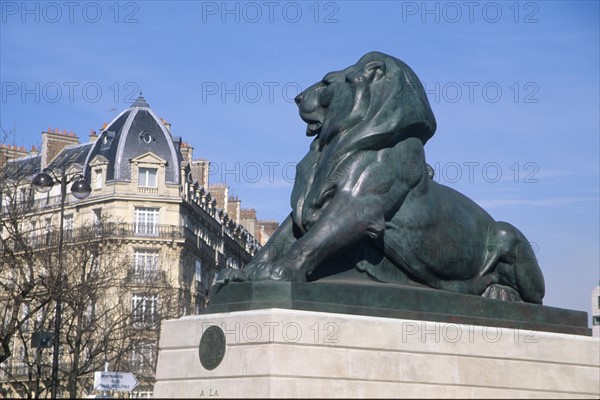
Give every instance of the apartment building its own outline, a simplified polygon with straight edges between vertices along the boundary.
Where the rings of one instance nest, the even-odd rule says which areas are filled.
[[[596,337],[600,338],[600,281],[599,285],[594,288],[592,292],[591,298],[592,314],[592,331],[593,337]]]
[[[229,195],[227,185],[209,183],[208,160],[194,159],[193,148],[171,132],[171,126],[158,116],[140,94],[137,100],[98,132],[93,130],[84,144],[75,133],[48,129],[42,133],[41,149],[26,149],[4,144],[0,149],[0,166],[3,176],[0,198],[0,218],[3,222],[0,265],[0,308],[4,307],[4,336],[13,328],[10,345],[12,354],[0,366],[0,396],[44,395],[55,382],[48,369],[56,369],[54,338],[57,332],[56,320],[61,321],[59,365],[60,395],[71,397],[76,383],[78,397],[93,395],[93,372],[109,361],[109,370],[122,369],[135,374],[141,383],[130,395],[134,397],[151,396],[161,319],[202,313],[207,305],[209,290],[216,273],[223,268],[242,268],[277,227],[277,223],[257,221],[255,210],[242,209],[240,199]],[[69,307],[68,296],[76,294],[80,283],[99,275],[104,268],[112,280],[79,312],[77,298]],[[91,321],[75,352],[66,321],[78,312],[80,317],[72,328],[74,333],[87,321]],[[44,170],[54,182],[42,193],[34,189],[35,177]],[[89,185],[89,195],[85,198],[70,190],[72,182],[78,184],[83,178]],[[109,340],[119,335],[124,350],[119,354]],[[89,353],[89,364],[83,369],[81,360],[72,368],[75,353],[78,359]],[[63,298],[62,321],[56,311],[57,295]],[[91,348],[101,342],[104,355],[93,355]],[[53,292],[53,286],[47,282],[53,277],[63,285]],[[114,314],[116,309],[127,315],[116,323]],[[113,331],[101,338],[97,337],[103,329]],[[11,290],[22,290],[17,297],[10,297]]]

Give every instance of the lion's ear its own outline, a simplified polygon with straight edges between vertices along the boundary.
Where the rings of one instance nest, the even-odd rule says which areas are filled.
[[[372,61],[367,63],[364,68],[365,76],[372,82],[378,81],[384,77],[386,73],[386,66],[384,62],[379,60],[375,60],[377,61]]]

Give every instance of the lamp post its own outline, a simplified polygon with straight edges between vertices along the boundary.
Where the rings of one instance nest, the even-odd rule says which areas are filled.
[[[63,264],[63,238],[65,202],[67,194],[67,185],[72,182],[71,193],[78,199],[84,199],[88,197],[91,191],[91,187],[81,174],[68,178],[63,168],[60,179],[56,177],[55,173],[50,169],[46,168],[33,178],[32,184],[39,193],[48,193],[54,185],[55,181],[59,183],[61,192],[60,197],[59,241],[58,246],[58,269],[56,303],[53,348],[53,355],[51,377],[52,382],[51,397],[57,399],[59,360],[60,338],[61,318],[61,303]]]

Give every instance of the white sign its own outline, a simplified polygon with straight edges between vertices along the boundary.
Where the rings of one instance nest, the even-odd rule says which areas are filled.
[[[94,379],[94,389],[102,391],[132,391],[139,383],[137,379],[132,373],[124,372],[116,372],[102,371],[100,372],[95,372]]]

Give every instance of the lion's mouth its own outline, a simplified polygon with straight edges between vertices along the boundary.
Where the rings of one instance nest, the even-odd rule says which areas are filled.
[[[313,136],[317,135],[320,131],[322,126],[322,123],[320,122],[311,122],[307,124],[307,128],[306,132],[307,136]]]
[[[303,121],[307,123],[306,135],[310,137],[317,135],[320,131],[322,127],[322,123],[320,113],[314,112],[303,112],[301,109],[300,116]]]

